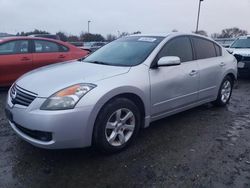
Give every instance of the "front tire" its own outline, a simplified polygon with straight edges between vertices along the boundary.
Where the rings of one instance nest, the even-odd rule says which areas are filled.
[[[213,102],[214,105],[222,107],[227,105],[230,100],[232,93],[233,85],[234,83],[231,77],[230,76],[226,76],[223,80],[220,87],[218,95],[216,101]]]
[[[108,153],[120,151],[124,149],[133,142],[139,131],[141,124],[141,114],[139,109],[131,100],[124,98],[116,98],[104,106],[99,113],[95,123],[93,139],[94,145],[99,149],[104,152],[108,152]]]

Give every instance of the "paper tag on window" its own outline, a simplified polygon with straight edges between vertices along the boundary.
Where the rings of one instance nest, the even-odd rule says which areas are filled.
[[[239,39],[248,39],[248,37],[246,36],[243,36],[239,37]]]
[[[146,37],[142,37],[138,39],[138,41],[149,42],[153,42],[157,40],[156,38]]]

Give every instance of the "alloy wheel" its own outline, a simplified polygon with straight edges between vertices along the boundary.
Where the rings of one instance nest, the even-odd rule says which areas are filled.
[[[115,111],[109,118],[106,124],[105,131],[106,138],[110,145],[115,146],[120,146],[126,143],[132,136],[135,129],[135,117],[132,111],[128,109],[124,108],[123,108]]]

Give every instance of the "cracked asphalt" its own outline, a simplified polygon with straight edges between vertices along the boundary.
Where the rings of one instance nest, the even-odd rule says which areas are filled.
[[[225,108],[218,108],[208,104],[199,107],[167,118],[153,123],[150,127],[142,131],[133,145],[126,150],[120,153],[111,155],[104,155],[90,148],[85,149],[63,150],[45,150],[36,148],[20,139],[12,130],[8,124],[4,112],[4,108],[7,91],[0,91],[0,187],[40,188],[57,187],[167,187],[194,187],[201,188],[211,187],[226,188],[235,187],[239,188],[250,187],[250,80],[239,80],[237,85],[234,90],[230,104]]]

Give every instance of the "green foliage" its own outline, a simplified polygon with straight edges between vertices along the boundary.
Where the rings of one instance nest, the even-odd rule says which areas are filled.
[[[200,31],[194,32],[194,33],[205,36],[208,36],[207,32],[203,30],[198,30]]]
[[[23,32],[19,33],[19,32],[15,35],[19,36],[27,36],[37,34],[51,34],[49,32],[36,29],[33,31],[27,32]]]
[[[80,36],[81,41],[87,42],[96,41],[105,41],[104,37],[100,34],[82,33],[84,32],[82,32]]]
[[[213,38],[236,38],[240,36],[244,36],[248,34],[248,31],[240,29],[236,27],[232,27],[234,28],[230,28],[224,29],[220,32],[222,33],[215,33],[210,36]]]
[[[64,41],[64,42],[68,41],[68,36],[63,32],[57,32],[56,35],[59,36],[60,40]]]

